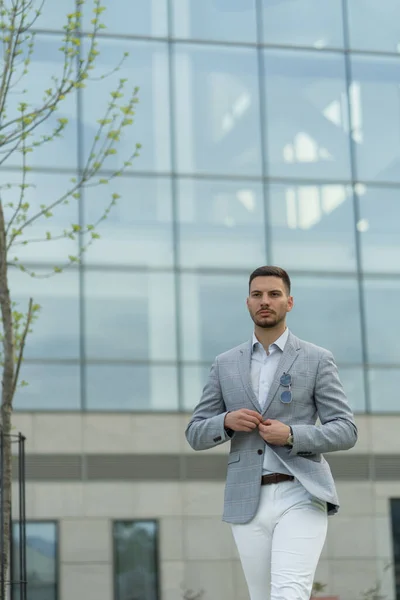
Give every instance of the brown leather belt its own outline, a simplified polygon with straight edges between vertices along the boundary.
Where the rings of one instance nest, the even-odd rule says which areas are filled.
[[[295,477],[284,474],[274,473],[273,474],[267,475],[263,475],[261,478],[261,485],[266,485],[279,483],[285,481],[293,481]]]

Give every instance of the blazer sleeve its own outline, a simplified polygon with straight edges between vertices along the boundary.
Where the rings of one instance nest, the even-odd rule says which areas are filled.
[[[292,424],[294,445],[290,454],[310,454],[331,452],[351,449],[356,443],[358,434],[352,411],[349,405],[339,377],[338,370],[331,352],[326,352],[319,360],[315,386],[314,397],[321,426],[305,424]]]
[[[228,433],[224,427],[224,420],[227,413],[220,386],[218,370],[218,357],[211,368],[207,383],[204,388],[200,401],[196,407],[185,433],[187,441],[194,450],[205,450],[221,444],[231,439],[234,432]]]

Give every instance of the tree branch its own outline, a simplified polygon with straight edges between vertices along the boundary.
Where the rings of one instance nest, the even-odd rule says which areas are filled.
[[[29,332],[30,327],[32,323],[33,315],[33,299],[30,297],[27,316],[26,322],[19,347],[18,357],[17,358],[14,378],[12,392],[13,397],[17,387],[21,365],[22,363],[25,346],[27,336]]]

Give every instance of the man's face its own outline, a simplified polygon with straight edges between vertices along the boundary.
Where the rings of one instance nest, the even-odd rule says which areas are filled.
[[[247,299],[247,305],[251,318],[258,327],[265,328],[273,328],[284,321],[288,312],[290,312],[293,306],[293,298],[288,294],[283,280],[277,277],[269,276],[262,276],[254,278],[251,283],[249,296]]]

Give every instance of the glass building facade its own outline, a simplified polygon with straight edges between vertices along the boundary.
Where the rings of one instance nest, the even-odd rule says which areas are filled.
[[[296,305],[288,320],[295,335],[332,350],[353,409],[359,413],[398,413],[397,391],[400,385],[399,314],[396,300],[400,289],[400,5],[396,1],[362,0],[298,0],[294,1],[250,0],[107,0],[96,73],[110,72],[125,51],[130,55],[118,73],[78,91],[61,107],[70,124],[64,137],[32,154],[29,197],[33,204],[62,195],[68,182],[83,165],[109,94],[121,76],[140,89],[135,123],[122,140],[118,152],[128,154],[138,141],[143,147],[131,170],[111,184],[85,191],[80,202],[59,208],[50,223],[36,223],[35,234],[75,222],[91,223],[107,204],[110,188],[121,196],[80,267],[71,268],[55,279],[32,279],[19,272],[11,273],[10,286],[15,300],[24,303],[31,294],[44,309],[28,342],[22,376],[30,385],[18,393],[16,409],[62,411],[190,411],[198,400],[212,359],[219,353],[251,337],[251,324],[245,305],[249,272],[262,264],[276,264],[290,271]],[[61,64],[58,55],[66,13],[74,8],[70,0],[48,0],[46,9],[36,23],[37,35],[28,93],[40,95]],[[63,240],[24,247],[18,257],[40,276],[78,250],[77,242]],[[19,182],[18,164],[10,160],[1,171],[1,181]],[[90,30],[91,2],[87,2],[83,23],[83,48]]]

